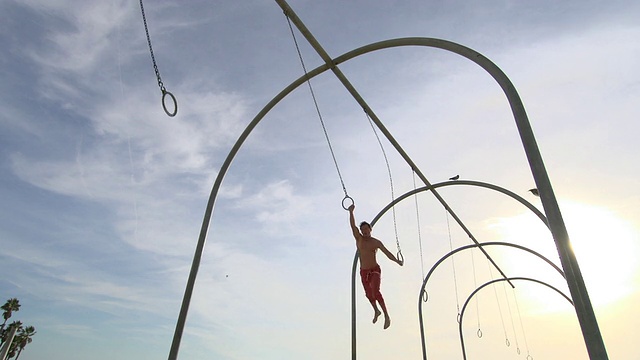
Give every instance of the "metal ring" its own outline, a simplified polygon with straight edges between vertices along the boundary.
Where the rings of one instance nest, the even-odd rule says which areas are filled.
[[[510,342],[508,338],[505,339],[506,345],[508,347],[510,347]]]
[[[533,358],[529,353],[526,358],[526,360],[533,360]]]
[[[482,338],[483,334],[480,328],[478,328],[477,334],[478,338]]]
[[[351,205],[354,205],[354,201],[350,196],[346,195],[345,196],[342,201],[342,205],[343,209],[348,210]],[[345,202],[346,200],[350,200],[351,202],[351,204],[347,206],[345,206]]]
[[[423,302],[427,302],[429,298],[428,292],[425,290],[427,289],[423,289],[422,294],[422,298]]]
[[[161,92],[163,93],[162,98],[162,105],[165,112],[168,116],[173,117],[177,114],[178,108],[178,106],[177,101],[175,97],[171,92],[164,90]],[[172,113],[168,111],[166,104],[166,96],[169,95],[172,100],[174,106],[174,110]]]

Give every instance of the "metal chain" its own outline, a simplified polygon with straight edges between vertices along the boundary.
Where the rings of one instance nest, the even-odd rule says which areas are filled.
[[[348,195],[346,187],[338,165],[338,164],[330,139],[321,113],[308,74],[294,31],[290,20],[286,13],[285,14],[292,36],[301,64],[315,107],[318,116],[334,163],[345,197],[343,200],[343,208],[347,209],[349,207],[345,206],[345,200],[350,200],[353,204],[353,199]]]
[[[166,90],[161,79],[161,77],[157,65],[152,47],[147,23],[143,4],[143,0],[140,0],[140,5],[144,26],[147,40],[154,69],[158,84],[163,94]]]
[[[372,120],[370,116],[365,109],[363,109],[379,145],[383,154],[386,165],[388,171],[391,193],[392,201],[395,201],[395,197],[392,174],[388,158],[385,150],[381,140],[376,130]],[[400,261],[404,263],[404,257],[403,257],[400,245],[397,227],[396,214],[395,205],[392,208],[392,213],[394,229],[397,248],[397,256]]]
[[[166,90],[161,78],[154,54],[150,38],[146,17],[142,0],[140,0],[140,5],[146,36],[149,48],[155,74],[157,79],[158,85],[162,93],[162,105],[164,110],[168,116],[172,117],[176,115],[178,107],[176,99],[172,93]],[[172,112],[168,111],[165,101],[167,94],[171,98],[174,104],[174,111]]]

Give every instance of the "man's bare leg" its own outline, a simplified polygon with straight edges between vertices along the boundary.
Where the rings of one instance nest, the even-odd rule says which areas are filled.
[[[386,305],[383,298],[382,297],[381,293],[378,301],[379,302],[383,312],[385,319],[384,325],[384,329],[387,329],[390,325],[391,322],[390,317],[387,310]]]
[[[382,313],[381,312],[377,307],[375,303],[376,302],[371,302],[372,305],[374,310],[374,314],[373,323],[375,324],[377,322],[378,318]]]

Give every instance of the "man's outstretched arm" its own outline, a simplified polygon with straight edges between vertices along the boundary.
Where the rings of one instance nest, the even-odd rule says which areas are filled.
[[[403,266],[403,262],[402,262],[395,257],[384,245],[381,241],[378,240],[379,244],[379,249],[391,260],[395,262],[401,266]]]
[[[353,203],[348,209],[350,214],[349,216],[350,218],[350,226],[352,230],[352,234],[357,241],[359,239],[361,235],[357,226],[356,225],[354,212],[355,206]]]

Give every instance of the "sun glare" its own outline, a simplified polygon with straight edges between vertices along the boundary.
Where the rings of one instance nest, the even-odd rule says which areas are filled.
[[[560,207],[566,227],[592,303],[596,307],[603,307],[629,295],[638,285],[634,283],[638,278],[638,253],[639,237],[633,225],[621,219],[608,209],[572,202],[561,202]],[[490,230],[494,231],[500,240],[525,245],[543,254],[560,266],[556,249],[550,233],[540,220],[529,214],[522,214],[513,217],[500,219],[490,225]],[[502,260],[517,268],[524,268],[536,272],[550,267],[532,256],[527,257],[510,255]]]
[[[574,203],[560,205],[568,232],[589,293],[594,306],[603,306],[630,294],[635,287],[634,280],[636,276],[638,256],[638,236],[632,225],[619,218],[609,210],[592,206]]]

